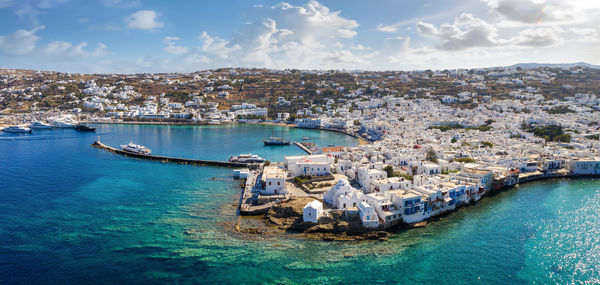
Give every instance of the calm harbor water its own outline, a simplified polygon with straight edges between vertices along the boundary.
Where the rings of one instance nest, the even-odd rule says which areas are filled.
[[[188,127],[117,125],[102,125],[96,134],[77,133],[72,130],[55,130],[35,132],[31,134],[0,134],[0,284],[27,283],[138,283],[153,284],[176,283],[265,283],[302,284],[310,282],[325,283],[440,283],[453,284],[476,283],[600,283],[600,180],[561,180],[533,183],[486,198],[476,205],[460,209],[425,228],[397,232],[386,242],[330,242],[302,240],[293,236],[260,240],[244,239],[226,230],[227,224],[236,220],[233,204],[239,196],[238,182],[231,179],[231,169],[171,164],[125,158],[88,146],[99,135],[103,142],[115,146],[132,141],[150,147],[155,154],[225,160],[229,155],[251,152],[275,161],[286,155],[304,154],[298,147],[263,147],[262,140],[273,133],[298,140],[306,135],[320,146],[357,144],[355,139],[337,133],[252,125]]]

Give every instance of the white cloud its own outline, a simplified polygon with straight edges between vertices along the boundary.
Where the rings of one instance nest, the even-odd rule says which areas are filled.
[[[556,22],[567,22],[579,20],[584,16],[581,9],[577,6],[573,5],[573,2],[564,0],[549,1],[543,0],[482,0],[494,11],[508,20],[521,23],[532,24],[536,24]],[[596,2],[593,0],[590,2]]]
[[[129,29],[134,29],[147,30],[152,31],[163,27],[165,23],[158,21],[158,13],[152,10],[141,10],[134,13],[124,19]]]
[[[217,37],[211,37],[207,32],[203,32],[199,37],[203,42],[202,51],[209,54],[215,55],[222,59],[227,59],[229,56],[229,54],[240,49],[240,45],[231,45],[229,42]]]
[[[87,46],[87,42],[82,42],[74,46],[72,43],[64,41],[54,41],[47,45],[42,51],[43,54],[48,56],[55,57],[72,57],[76,56],[79,57],[99,57],[103,56],[107,54],[106,50],[107,46],[102,43],[99,43],[97,48],[93,51],[89,52],[83,49]]]
[[[600,41],[600,37],[597,30],[592,28],[570,28],[569,31],[574,35],[574,39],[575,41],[586,42],[596,42]]]
[[[497,28],[481,19],[477,18],[471,14],[462,13],[452,24],[444,24],[437,28],[431,24],[422,22],[418,22],[416,26],[418,31],[424,36],[436,39],[442,40],[442,43],[437,48],[451,51],[456,50],[463,50],[478,47],[492,47],[498,45],[497,34]]]
[[[384,25],[380,23],[377,27],[376,29],[379,31],[383,32],[394,33],[392,32],[397,32],[397,26],[393,25]]]
[[[40,26],[31,30],[27,30],[19,29],[14,33],[10,35],[6,36],[0,36],[0,48],[4,53],[12,55],[25,55],[30,53],[35,50],[38,39],[39,41],[39,36],[36,35],[36,31],[37,32],[44,29],[44,26]]]
[[[189,52],[189,48],[187,47],[181,46],[177,46],[176,47],[175,42],[181,39],[177,37],[166,37],[162,40],[168,45],[162,49],[170,54],[179,55],[185,54]]]
[[[559,36],[556,30],[549,28],[538,28],[536,29],[527,29],[522,31],[515,37],[510,40],[513,44],[521,46],[532,47],[544,47],[556,45],[562,42],[562,40]]]
[[[361,44],[355,44],[357,45],[353,45],[352,44],[351,49],[358,50],[368,50],[372,49],[370,47],[366,47]]]

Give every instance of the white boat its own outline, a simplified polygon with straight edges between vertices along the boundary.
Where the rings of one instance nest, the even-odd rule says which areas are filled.
[[[151,150],[141,145],[139,145],[135,144],[130,141],[129,144],[125,145],[121,145],[121,148],[125,151],[140,154],[146,155],[150,155],[151,154]]]
[[[251,154],[241,154],[237,156],[231,156],[229,159],[230,162],[251,163],[261,163],[265,161],[266,160],[257,155]]]
[[[32,131],[30,128],[21,126],[11,126],[7,127],[4,127],[6,128],[2,129],[3,132],[14,133],[31,133]]]
[[[51,125],[41,122],[32,122],[28,127],[32,129],[50,129],[51,127]]]
[[[50,122],[50,126],[54,128],[73,128],[76,126],[76,122],[68,121],[57,120]]]

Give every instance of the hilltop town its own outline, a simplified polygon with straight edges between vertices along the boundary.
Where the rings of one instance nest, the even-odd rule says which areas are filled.
[[[267,214],[269,221],[283,228],[309,232],[336,232],[348,234],[357,224],[364,229],[385,229],[399,225],[417,225],[439,215],[479,200],[488,193],[536,179],[600,174],[600,99],[596,94],[600,88],[600,70],[587,67],[571,67],[501,68],[403,72],[321,71],[247,69],[222,69],[183,74],[96,74],[92,75],[5,69],[0,71],[0,123],[19,124],[63,116],[91,122],[142,122],[196,124],[217,124],[241,122],[270,123],[343,132],[369,142],[353,147],[316,147],[304,144],[307,155],[287,157],[282,162],[265,165],[263,169],[237,172],[247,179],[240,210],[244,214]],[[306,202],[302,208],[284,210],[286,203]]]

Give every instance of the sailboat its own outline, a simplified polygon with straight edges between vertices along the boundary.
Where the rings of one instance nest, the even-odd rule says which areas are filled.
[[[291,143],[290,141],[283,138],[283,128],[282,130],[282,137],[276,137],[272,135],[268,140],[263,140],[265,146],[269,146],[286,145],[290,145]]]

